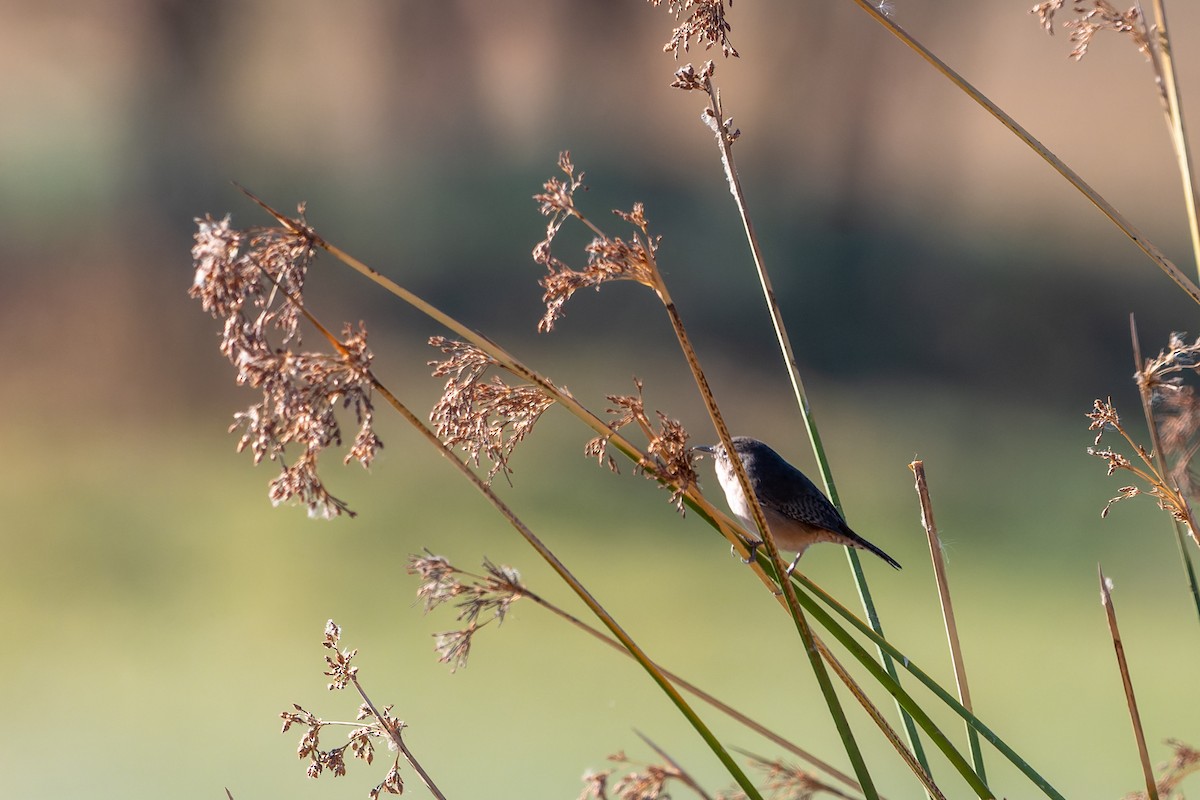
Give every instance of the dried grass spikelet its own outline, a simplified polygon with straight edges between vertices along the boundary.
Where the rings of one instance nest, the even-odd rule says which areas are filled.
[[[548,272],[539,282],[543,289],[546,312],[538,326],[539,332],[549,332],[562,314],[562,307],[578,288],[597,288],[604,283],[616,280],[633,280],[658,291],[657,270],[653,261],[662,237],[648,235],[648,225],[642,203],[636,203],[630,211],[614,210],[614,214],[638,230],[627,240],[610,236],[591,224],[575,205],[574,194],[582,186],[583,173],[576,174],[569,152],[560,153],[558,165],[567,179],[551,178],[544,185],[544,191],[533,196],[542,215],[550,217],[545,238],[533,248],[534,262],[546,267]],[[587,264],[582,270],[575,270],[552,254],[552,242],[564,223],[571,217],[578,219],[596,234],[592,242],[586,246]]]
[[[663,51],[673,53],[677,60],[682,52],[689,52],[692,40],[698,45],[703,44],[706,50],[715,46],[720,48],[725,57],[739,57],[738,53],[729,41],[730,25],[726,19],[725,0],[666,0],[667,10],[678,20],[685,18],[673,31],[670,40],[663,46]],[[652,6],[658,7],[665,0],[649,0]]]
[[[1128,36],[1140,52],[1150,58],[1149,44],[1139,9],[1136,5],[1122,12],[1105,0],[1073,0],[1072,9],[1076,17],[1064,23],[1064,27],[1071,31],[1070,40],[1075,46],[1068,57],[1079,61],[1087,52],[1096,34],[1106,30]],[[1029,12],[1038,16],[1039,24],[1052,36],[1054,16],[1066,5],[1067,0],[1050,0],[1036,5]]]
[[[1159,507],[1187,526],[1190,535],[1195,540],[1197,536],[1193,523],[1190,506],[1178,486],[1172,483],[1169,478],[1160,474],[1146,449],[1135,442],[1122,425],[1117,411],[1110,400],[1096,400],[1092,412],[1086,414],[1090,420],[1089,430],[1097,431],[1093,446],[1087,449],[1088,454],[1101,458],[1107,462],[1109,477],[1121,470],[1133,474],[1142,483],[1120,487],[1118,495],[1110,499],[1102,511],[1101,517],[1106,517],[1114,503],[1144,494],[1154,497]],[[1103,435],[1112,429],[1121,435],[1137,456],[1137,462],[1110,447],[1099,447]]]
[[[690,437],[683,425],[659,411],[654,412],[659,421],[656,429],[645,411],[642,381],[635,378],[636,395],[610,395],[606,398],[615,405],[607,413],[619,415],[607,425],[614,433],[631,424],[635,424],[647,438],[646,452],[651,460],[643,459],[637,466],[638,471],[663,482],[673,490],[669,499],[681,514],[685,512],[683,497],[687,490],[698,481],[693,452],[686,444]],[[615,460],[607,454],[608,437],[601,436],[590,440],[585,447],[585,454],[607,464],[612,471],[618,471]]]
[[[381,444],[373,429],[371,359],[365,327],[346,325],[334,353],[299,351],[300,298],[313,252],[312,242],[304,235],[288,228],[232,229],[229,215],[218,221],[209,216],[199,220],[192,252],[196,273],[189,294],[224,325],[220,350],[236,368],[236,383],[261,390],[262,401],[235,415],[232,430],[243,429],[237,450],[250,449],[256,464],[268,460],[281,462],[281,474],[270,484],[269,495],[275,504],[297,498],[313,517],[332,518],[344,513],[353,516],[346,503],[330,494],[317,473],[319,455],[328,447],[342,444],[342,430],[336,414],[337,408],[352,409],[359,428],[344,461],[354,460],[368,468]],[[302,449],[292,464],[286,464],[285,451],[290,444]]]
[[[554,399],[538,387],[530,384],[510,386],[496,376],[489,382],[483,379],[487,370],[500,363],[475,345],[438,336],[430,339],[428,343],[450,356],[446,360],[429,362],[435,377],[447,377],[443,394],[431,410],[430,417],[436,432],[448,447],[461,447],[475,465],[479,467],[481,454],[492,463],[487,478],[488,483],[502,470],[507,477],[512,471],[508,466],[508,459],[517,444],[530,433],[543,412],[554,403]]]

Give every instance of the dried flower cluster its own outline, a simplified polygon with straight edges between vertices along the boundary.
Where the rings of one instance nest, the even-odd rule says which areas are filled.
[[[1196,395],[1193,387],[1185,382],[1185,374],[1200,375],[1200,339],[1189,345],[1182,334],[1174,333],[1169,340],[1168,348],[1154,358],[1148,359],[1134,376],[1143,397],[1148,398],[1153,416],[1159,432],[1163,454],[1169,462],[1168,469],[1172,480],[1188,496],[1196,496],[1200,488],[1200,482],[1192,468],[1193,459],[1200,448],[1200,399]]]
[[[741,135],[740,129],[733,128],[733,117],[723,117],[721,110],[720,93],[715,88],[711,79],[715,72],[715,64],[710,59],[698,73],[690,63],[676,72],[671,86],[686,91],[702,91],[708,94],[711,102],[703,111],[701,117],[703,123],[719,137],[723,151],[734,143]]]
[[[424,556],[411,555],[407,569],[410,574],[418,575],[423,581],[417,592],[418,599],[422,600],[426,614],[443,603],[453,601],[459,610],[456,619],[467,623],[466,628],[437,634],[435,647],[440,662],[450,664],[452,672],[467,665],[474,634],[493,619],[502,623],[510,606],[527,594],[517,571],[510,567],[495,564],[486,558],[483,562],[485,575],[476,575],[454,567],[446,558],[428,553]],[[491,615],[490,619],[479,622],[479,617]]]
[[[518,443],[530,433],[544,411],[553,404],[554,399],[534,385],[509,386],[496,376],[489,382],[483,379],[486,371],[499,363],[486,353],[473,345],[439,336],[430,338],[429,343],[449,356],[446,360],[429,362],[435,377],[447,377],[443,394],[431,411],[430,418],[439,437],[450,447],[461,447],[478,467],[482,453],[492,464],[487,479],[489,483],[499,471],[511,475],[508,459]]]
[[[698,45],[703,44],[706,50],[718,45],[726,57],[738,57],[738,53],[727,38],[732,28],[726,19],[725,0],[667,0],[667,9],[677,20],[684,19],[673,31],[671,38],[663,47],[663,52],[672,52],[677,59],[681,52],[688,52],[692,41]],[[649,0],[652,6],[662,5],[663,0]]]
[[[283,720],[282,732],[286,733],[293,724],[303,726],[305,730],[297,750],[298,758],[310,760],[305,773],[311,778],[319,778],[326,770],[336,778],[346,775],[345,751],[349,747],[354,757],[371,764],[374,758],[374,745],[371,739],[381,737],[390,740],[405,726],[403,722],[391,716],[391,707],[384,708],[377,717],[368,703],[364,702],[359,708],[356,717],[357,722],[372,719],[371,723],[353,726],[345,744],[326,750],[320,749],[319,737],[322,728],[332,725],[345,726],[351,723],[325,721],[297,704],[293,704],[294,711],[284,711],[279,715]],[[325,657],[329,668],[325,674],[334,678],[328,686],[329,690],[340,690],[352,682],[356,684],[357,668],[350,665],[358,650],[337,650],[341,630],[332,619],[326,623],[323,646],[333,651],[333,655]],[[371,800],[376,800],[382,793],[403,794],[403,781],[399,773],[399,755],[385,778],[368,793]]]
[[[772,797],[790,800],[810,800],[819,796],[824,796],[854,800],[853,796],[842,792],[836,788],[823,782],[811,773],[780,760],[770,761],[754,757],[754,765],[766,772],[766,781],[763,788],[771,792]]]
[[[1180,787],[1184,779],[1200,770],[1200,752],[1179,740],[1170,739],[1166,741],[1174,750],[1171,760],[1160,767],[1162,775],[1156,782],[1157,795],[1164,800],[1185,800]],[[1146,800],[1147,796],[1146,792],[1140,791],[1126,795],[1122,800]]]
[[[687,445],[689,435],[680,422],[666,416],[660,411],[655,412],[659,422],[656,430],[646,413],[642,394],[643,383],[635,378],[636,395],[610,395],[606,397],[616,407],[607,409],[609,413],[620,415],[607,425],[614,433],[634,422],[646,437],[648,442],[646,451],[651,460],[643,459],[637,467],[639,471],[671,488],[670,500],[682,514],[685,510],[683,497],[687,490],[699,480],[694,464],[694,453]],[[596,458],[601,464],[606,462],[612,471],[618,471],[616,461],[606,453],[609,437],[603,436],[590,440],[585,447],[585,454]]]
[[[590,223],[578,210],[574,201],[574,194],[582,185],[583,172],[576,176],[569,152],[562,152],[558,164],[566,179],[550,178],[544,185],[544,191],[533,196],[542,215],[550,217],[545,238],[536,245],[533,251],[534,261],[546,267],[549,273],[539,281],[543,288],[546,313],[538,325],[539,332],[549,332],[562,314],[562,307],[577,289],[599,286],[612,280],[633,280],[658,291],[658,274],[654,259],[662,237],[648,235],[648,223],[641,203],[636,203],[631,211],[613,210],[615,214],[638,230],[628,242],[618,237],[611,237]],[[585,268],[576,271],[552,254],[552,242],[566,220],[575,216],[597,235],[585,249],[588,256]]]
[[[1169,484],[1168,479],[1159,473],[1145,448],[1135,442],[1121,424],[1119,416],[1111,401],[1096,400],[1092,412],[1086,414],[1090,420],[1089,430],[1097,431],[1093,447],[1088,448],[1087,453],[1103,459],[1108,463],[1108,475],[1112,476],[1119,470],[1130,472],[1143,482],[1144,486],[1130,485],[1120,487],[1118,495],[1108,502],[1102,512],[1102,517],[1106,517],[1114,503],[1146,493],[1155,498],[1160,508],[1168,512],[1177,520],[1186,524],[1191,536],[1195,539],[1196,533],[1188,503],[1177,487]],[[1120,434],[1137,455],[1140,464],[1111,448],[1099,446],[1104,433],[1112,429]]]
[[[616,770],[589,771],[581,777],[585,785],[579,800],[653,800],[665,800],[670,797],[667,790],[672,782],[688,784],[689,780],[676,768],[668,764],[643,764],[639,770],[634,770],[620,777],[609,786],[610,780]],[[608,756],[609,761],[621,764],[633,765],[622,751]]]
[[[244,231],[231,228],[229,215],[218,221],[209,216],[199,220],[192,253],[196,272],[189,294],[200,301],[205,310],[224,323],[220,349],[237,370],[236,382],[262,390],[262,401],[235,415],[232,430],[243,429],[237,450],[251,449],[256,465],[265,459],[280,462],[281,474],[270,484],[269,495],[275,505],[296,498],[306,506],[310,516],[328,518],[350,512],[346,503],[329,493],[317,473],[318,460],[322,450],[342,443],[342,431],[335,414],[337,407],[352,408],[359,428],[345,461],[356,460],[367,468],[382,445],[373,430],[371,358],[364,327],[346,326],[334,353],[298,352],[300,303],[307,268],[313,257],[312,239],[303,233],[284,227]],[[286,463],[285,450],[289,444],[302,449],[292,464]],[[296,229],[307,231],[301,222]]]
[[[686,91],[701,91],[708,93],[712,87],[711,79],[715,72],[715,63],[709,59],[698,73],[690,62],[675,72],[671,86]]]
[[[1122,12],[1105,0],[1073,0],[1072,10],[1078,16],[1064,23],[1064,27],[1071,31],[1070,40],[1075,46],[1068,56],[1078,61],[1086,54],[1096,33],[1106,30],[1129,36],[1139,51],[1150,57],[1149,44],[1144,23],[1137,5]],[[1034,5],[1030,12],[1038,17],[1039,22],[1048,33],[1053,35],[1053,25],[1055,14],[1066,5],[1067,0],[1050,0]]]

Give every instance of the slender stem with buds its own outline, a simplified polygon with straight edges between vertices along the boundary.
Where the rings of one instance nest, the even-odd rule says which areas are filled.
[[[375,718],[380,728],[384,730],[393,744],[417,773],[426,788],[439,800],[446,800],[444,795],[418,761],[404,742],[398,725],[389,724],[388,720],[384,717],[368,696],[355,675],[350,675],[349,679],[352,683]]]

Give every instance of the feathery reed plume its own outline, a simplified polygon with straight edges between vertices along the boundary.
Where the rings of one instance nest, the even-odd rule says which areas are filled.
[[[332,619],[326,623],[322,646],[333,652],[325,658],[328,669],[323,673],[332,679],[327,688],[332,691],[341,690],[352,684],[364,700],[357,711],[356,722],[342,722],[325,720],[308,711],[298,704],[293,704],[294,711],[284,711],[279,715],[283,720],[282,732],[286,733],[293,724],[305,728],[297,752],[299,758],[310,760],[305,773],[311,778],[319,778],[326,770],[336,778],[346,775],[345,751],[349,748],[353,756],[369,764],[373,763],[375,750],[372,738],[385,738],[390,749],[397,752],[392,765],[382,781],[369,792],[370,800],[378,800],[381,794],[403,794],[404,783],[399,771],[401,755],[409,763],[432,794],[439,799],[444,797],[404,743],[400,734],[406,724],[392,715],[392,706],[378,709],[366,694],[358,680],[358,668],[351,663],[359,651],[339,648],[340,628]],[[320,732],[326,726],[348,726],[353,728],[346,744],[326,750],[320,748]]]
[[[529,434],[544,411],[554,403],[555,399],[533,384],[510,386],[495,375],[490,383],[482,379],[488,368],[500,366],[498,361],[479,348],[468,343],[435,336],[428,343],[450,356],[446,360],[427,362],[434,367],[433,377],[448,377],[443,394],[431,411],[430,418],[439,437],[451,448],[460,447],[478,468],[482,453],[492,464],[487,477],[488,484],[501,471],[508,477],[512,472],[507,461],[517,444]]]
[[[671,38],[663,47],[663,52],[671,52],[677,60],[681,52],[689,52],[692,39],[698,45],[703,43],[706,50],[718,46],[726,57],[740,57],[728,38],[731,26],[726,19],[725,0],[667,0],[667,9],[677,21],[686,14],[686,19],[673,30]],[[648,0],[653,7],[660,6],[664,0]]]
[[[1093,410],[1086,415],[1090,419],[1089,430],[1097,431],[1093,446],[1087,449],[1088,454],[1104,459],[1108,464],[1108,475],[1112,476],[1118,471],[1128,471],[1141,480],[1144,486],[1128,485],[1120,488],[1118,495],[1110,499],[1102,511],[1101,516],[1106,518],[1114,503],[1144,494],[1154,497],[1160,509],[1167,511],[1177,520],[1185,524],[1193,540],[1200,544],[1189,504],[1177,486],[1161,473],[1144,447],[1134,441],[1122,425],[1117,411],[1110,400],[1103,401],[1096,399]],[[1109,430],[1116,430],[1133,449],[1140,461],[1140,465],[1110,447],[1099,447],[1102,436]]]
[[[660,411],[655,412],[659,422],[656,430],[646,413],[642,394],[643,382],[635,377],[636,395],[608,395],[607,399],[617,407],[608,409],[609,414],[619,414],[618,418],[607,424],[613,434],[625,426],[636,423],[648,441],[646,452],[653,461],[642,460],[637,466],[636,470],[658,481],[662,487],[671,489],[670,501],[682,515],[686,513],[684,498],[687,491],[699,481],[694,464],[694,451],[687,446],[689,435],[680,422],[668,417]],[[607,454],[608,435],[592,438],[585,446],[585,454],[594,457],[601,463],[607,463],[611,471],[618,472],[616,461]]]
[[[209,216],[199,220],[192,255],[197,272],[188,294],[201,302],[203,308],[224,324],[220,350],[237,369],[236,382],[262,390],[262,401],[235,415],[230,431],[243,430],[237,450],[250,448],[256,465],[265,459],[281,462],[281,474],[270,484],[269,495],[275,505],[297,498],[313,517],[330,518],[355,512],[326,489],[317,471],[319,455],[328,447],[342,444],[342,431],[335,412],[338,406],[353,409],[359,429],[345,459],[369,467],[381,443],[374,433],[370,352],[365,327],[346,325],[336,353],[296,352],[301,341],[298,326],[302,310],[298,302],[313,255],[312,241],[289,227],[233,230],[228,215],[218,221]],[[285,451],[289,444],[303,449],[291,464],[286,464]]]

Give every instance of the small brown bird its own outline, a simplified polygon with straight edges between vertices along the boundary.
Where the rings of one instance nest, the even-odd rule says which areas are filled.
[[[740,436],[732,438],[732,444],[744,467],[751,486],[757,496],[778,547],[798,553],[788,572],[794,569],[801,555],[810,545],[822,542],[832,542],[872,552],[898,570],[901,565],[880,549],[857,534],[849,527],[840,513],[811,480],[763,442],[749,437]],[[757,528],[749,505],[724,447],[719,445],[696,447],[696,450],[713,454],[717,477],[724,491],[730,508],[757,542]]]

